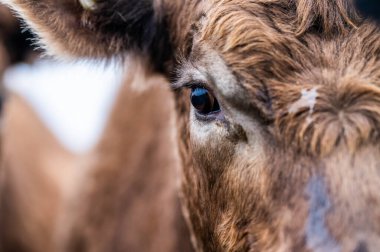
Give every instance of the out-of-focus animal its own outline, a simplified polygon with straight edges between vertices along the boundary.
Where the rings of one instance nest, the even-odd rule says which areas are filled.
[[[163,78],[149,74],[138,64],[132,64],[129,71],[142,73],[136,78],[132,77],[125,80],[103,136],[97,146],[88,154],[76,155],[63,148],[26,101],[20,96],[10,93],[5,104],[1,121],[2,151],[0,174],[0,251],[134,251],[192,251],[189,235],[180,208],[176,175],[179,170],[179,160],[176,151],[175,133],[172,129],[175,120],[171,112],[174,105],[170,99],[163,105],[158,96],[166,96],[169,92],[168,86]],[[19,24],[6,8],[0,7],[1,12],[5,15],[0,15],[2,50],[4,54],[1,58],[4,69],[14,63],[28,60],[31,51],[23,47],[18,39],[27,42],[20,31]],[[145,84],[149,89],[134,88]],[[153,111],[157,116],[150,116]],[[119,117],[120,113],[127,116]]]
[[[18,97],[11,96],[5,106],[3,135],[4,171],[1,212],[0,251],[192,251],[188,231],[181,213],[178,194],[177,174],[180,166],[175,147],[174,117],[170,112],[175,104],[169,99],[163,104],[160,98],[170,94],[166,82],[162,78],[145,73],[141,66],[131,67],[130,71],[142,73],[136,77],[132,77],[125,80],[103,136],[95,149],[86,155],[74,155],[63,148],[43,125],[23,100]],[[149,89],[136,91],[133,86],[146,85]],[[153,111],[157,116],[151,116]]]
[[[0,251],[143,251],[191,251],[189,235],[180,210],[176,178],[180,161],[172,150],[170,156],[165,151],[175,145],[175,135],[171,128],[175,120],[169,112],[173,105],[169,99],[165,106],[150,98],[158,94],[167,95],[168,91],[164,79],[152,76],[144,80],[142,72],[138,79],[131,78],[126,80],[101,141],[91,153],[83,156],[76,156],[64,149],[46,128],[24,100],[16,95],[9,95],[4,111],[3,128],[4,163],[3,168],[0,223],[1,229]],[[150,87],[147,91],[133,89],[141,83]],[[153,110],[161,117],[139,116],[143,114],[150,114]],[[131,69],[135,72],[141,71],[140,67]],[[121,113],[129,116],[120,118]],[[94,241],[93,236],[102,238]],[[136,109],[140,111],[139,115],[135,114]],[[68,246],[64,241],[70,241]]]

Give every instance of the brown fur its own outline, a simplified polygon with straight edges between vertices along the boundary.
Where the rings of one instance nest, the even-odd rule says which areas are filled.
[[[16,240],[20,243],[17,247],[28,241],[28,237],[21,241],[18,239],[27,233],[33,233],[33,224],[25,226],[24,230],[16,230],[12,227],[21,223],[26,219],[19,218],[19,212],[12,211],[12,213],[8,212],[10,205],[16,201],[20,200],[19,204],[22,205],[29,200],[22,196],[8,185],[20,183],[20,180],[14,180],[7,168],[9,163],[5,164],[4,156],[9,157],[15,155],[11,162],[16,163],[16,168],[21,168],[17,166],[25,162],[31,162],[42,170],[45,168],[42,164],[36,164],[35,159],[40,153],[41,149],[36,149],[36,156],[30,155],[30,151],[9,149],[26,139],[25,144],[26,149],[30,148],[30,142],[34,142],[31,138],[39,136],[46,136],[46,147],[54,145],[51,137],[41,125],[39,121],[22,99],[14,95],[9,98],[9,106],[7,106],[7,116],[5,120],[3,110],[7,94],[3,82],[3,76],[6,69],[12,65],[21,61],[26,61],[32,53],[28,42],[25,40],[27,32],[22,34],[20,30],[20,23],[11,13],[9,9],[3,5],[0,5],[0,114],[1,129],[0,136],[0,225],[2,228],[0,232],[0,251]],[[24,218],[34,220],[42,218],[37,211],[30,211]],[[47,185],[35,186],[30,183],[25,183],[25,189],[40,190]],[[29,126],[28,130],[33,129],[26,134],[27,138],[20,137],[20,132],[25,131],[20,129],[20,124],[24,124],[21,128]],[[54,215],[54,211],[46,210],[45,204],[46,223],[51,222],[50,216]],[[46,234],[46,225],[37,225],[35,228]],[[14,225],[9,225],[10,218],[14,218],[15,222],[21,221]],[[12,200],[8,200],[2,197],[8,193],[9,197],[15,196]],[[46,191],[48,195],[55,196],[53,191]],[[10,126],[11,130],[3,125],[9,123],[13,126]],[[36,183],[41,177],[34,176]],[[15,114],[10,117],[8,113],[10,111]],[[20,172],[15,168],[12,172]],[[29,244],[34,247],[37,244]],[[31,133],[34,129],[37,132]],[[4,133],[8,136],[4,138]],[[39,203],[44,204],[43,200]],[[3,239],[6,235],[7,239]],[[19,153],[22,152],[24,156]],[[20,130],[17,134],[17,130]],[[5,241],[8,241],[6,245]]]
[[[14,29],[17,25],[16,24],[16,20],[11,14],[9,10],[9,9],[4,6],[0,5],[0,37],[1,41],[0,52],[0,72],[1,76],[2,76],[5,70],[5,69],[10,62],[10,57],[9,57],[5,43],[6,37],[9,36],[9,32]]]
[[[58,142],[45,127],[38,117],[25,101],[16,95],[11,95],[4,109],[3,128],[3,152],[2,169],[4,176],[1,194],[1,216],[0,251],[53,251],[53,247],[55,223],[59,215],[59,209],[63,198],[62,189],[70,178],[69,174],[75,167],[76,157],[62,148]],[[41,235],[35,236],[36,231]]]
[[[375,251],[380,242],[380,198],[378,194],[379,168],[378,150],[379,132],[379,74],[380,32],[374,24],[358,16],[351,1],[272,0],[146,1],[141,12],[130,5],[136,1],[114,2],[99,1],[94,10],[84,10],[72,1],[67,0],[61,5],[52,0],[41,1],[13,0],[14,5],[56,53],[95,57],[124,54],[131,51],[150,59],[150,65],[174,81],[180,153],[182,160],[182,201],[195,246],[198,251]],[[212,90],[222,107],[224,119],[207,121],[198,120],[188,101],[189,92],[184,88],[195,82]],[[302,93],[316,92],[315,100],[303,98]],[[163,50],[159,57],[151,51]],[[63,39],[63,33],[68,34],[68,40]],[[120,18],[109,13],[122,14]],[[135,31],[140,28],[144,36]],[[301,106],[296,106],[298,101],[304,102]]]

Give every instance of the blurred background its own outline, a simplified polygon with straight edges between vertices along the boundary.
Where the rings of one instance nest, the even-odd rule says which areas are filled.
[[[79,154],[86,153],[96,144],[103,130],[115,99],[122,82],[122,75],[123,69],[120,63],[112,62],[104,63],[87,61],[77,62],[64,62],[43,56],[33,43],[33,34],[19,23],[6,6],[0,5],[0,64],[1,92],[3,101],[13,95],[19,96],[35,113],[41,121],[66,149]]]

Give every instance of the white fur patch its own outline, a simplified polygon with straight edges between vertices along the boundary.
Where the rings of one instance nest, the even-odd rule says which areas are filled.
[[[301,92],[301,98],[290,106],[288,110],[289,113],[292,114],[296,113],[301,109],[305,107],[309,107],[309,115],[307,119],[308,120],[312,120],[311,115],[313,114],[315,105],[316,104],[316,100],[318,97],[317,87],[310,89],[303,89]]]
[[[80,3],[84,9],[89,10],[94,10],[96,6],[96,1],[94,0],[79,0]]]
[[[95,61],[81,61],[74,64],[44,60],[36,62],[32,65],[21,64],[13,67],[7,70],[4,77],[4,83],[8,89],[24,97],[35,110],[42,120],[57,137],[65,147],[74,152],[79,153],[86,153],[92,149],[102,135],[119,89],[123,83],[124,71],[124,67],[119,65],[117,61],[111,62],[107,66]]]

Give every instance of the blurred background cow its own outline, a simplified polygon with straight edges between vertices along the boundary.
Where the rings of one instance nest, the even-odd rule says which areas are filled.
[[[134,116],[134,111],[138,109],[140,114],[149,113],[154,108],[161,114],[173,105],[169,102],[164,107],[157,105],[158,99],[144,102],[152,93],[167,92],[161,78],[151,77],[147,79],[123,79],[124,67],[119,67],[117,62],[104,64],[91,62],[63,63],[41,57],[41,52],[32,48],[33,35],[21,27],[19,22],[6,7],[0,5],[0,67],[1,97],[6,97],[1,120],[2,152],[0,174],[0,251],[116,251],[191,251],[189,237],[179,207],[175,176],[179,160],[175,157],[162,154],[165,148],[159,139],[167,137],[166,145],[175,141],[175,135],[164,125],[174,123],[168,112],[165,122],[154,118]],[[140,81],[156,87],[148,92],[138,87]],[[89,206],[98,210],[99,215],[87,216]],[[72,221],[78,218],[84,223],[77,223],[74,230]],[[134,71],[141,71],[139,67],[129,66]],[[140,127],[140,125],[154,125],[154,128]],[[122,119],[119,114],[131,115]],[[94,241],[94,237],[103,237]],[[141,95],[130,95],[135,92]]]

